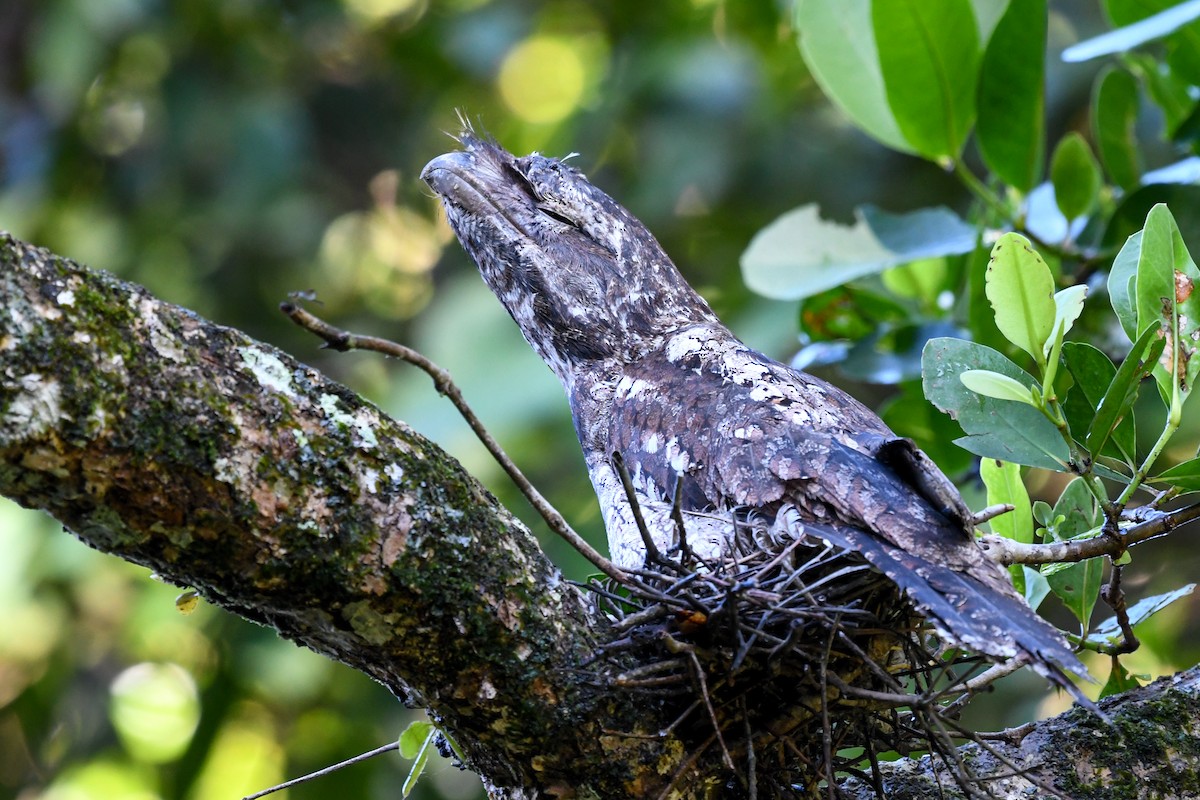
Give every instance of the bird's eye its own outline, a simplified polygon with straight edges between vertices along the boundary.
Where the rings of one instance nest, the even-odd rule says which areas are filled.
[[[543,206],[538,206],[539,210],[544,214],[567,225],[574,227],[575,223],[561,214]]]

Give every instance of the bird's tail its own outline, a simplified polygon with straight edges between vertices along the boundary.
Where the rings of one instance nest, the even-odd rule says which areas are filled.
[[[1067,671],[1087,680],[1094,680],[1057,629],[1037,615],[1013,589],[1006,591],[967,573],[929,562],[869,533],[845,526],[805,523],[805,535],[820,538],[836,546],[862,554],[870,564],[899,586],[945,641],[998,660],[1021,658],[1052,683],[1070,692],[1081,705],[1099,714],[1098,708],[1067,675]]]

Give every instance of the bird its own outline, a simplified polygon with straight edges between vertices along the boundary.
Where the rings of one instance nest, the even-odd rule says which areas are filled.
[[[765,356],[740,341],[689,284],[647,227],[565,160],[534,153],[518,158],[467,125],[456,138],[461,148],[430,160],[420,176],[438,197],[457,238],[526,339],[561,382],[603,518],[613,562],[626,569],[644,567],[648,553],[645,532],[660,553],[680,548],[680,531],[672,516],[677,509],[687,513],[686,544],[699,559],[715,559],[730,548],[731,516],[757,525],[772,542],[807,537],[856,553],[900,589],[945,641],[997,661],[1020,658],[1049,680],[1087,702],[1066,672],[1088,679],[1087,671],[1058,630],[1035,613],[1013,587],[1007,571],[987,556],[976,540],[972,515],[954,485],[910,439],[897,436],[872,410],[836,386]]]

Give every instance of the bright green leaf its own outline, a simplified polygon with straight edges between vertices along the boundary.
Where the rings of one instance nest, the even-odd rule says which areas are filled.
[[[918,153],[931,160],[957,159],[973,122],[975,107],[975,92],[980,54],[979,33],[971,4],[968,0],[873,0],[871,11],[872,23],[888,104],[905,139]]]
[[[884,286],[896,296],[920,301],[924,307],[931,308],[935,306],[938,296],[945,287],[948,269],[945,257],[937,257],[918,260],[887,269],[881,275]]]
[[[984,457],[980,464],[980,475],[986,487],[988,505],[1011,504],[1014,509],[991,520],[989,524],[995,534],[1014,541],[1027,544],[1033,542],[1033,524],[1031,504],[1026,488],[1022,480],[1020,465]],[[1014,585],[1020,593],[1026,594],[1027,585],[1024,570],[1020,565],[1011,565],[1009,569]]]
[[[986,369],[1006,375],[1025,385],[1036,386],[1034,378],[997,351],[979,344],[954,338],[944,337],[929,340],[924,349],[922,360],[923,389],[927,398],[938,408],[956,420],[968,436],[955,442],[978,456],[1063,471],[1070,457],[1067,446],[1054,425],[1037,409],[1027,405],[988,398],[968,390],[958,377],[969,369]]]
[[[1002,180],[1022,192],[1027,192],[1039,183],[1044,155],[1044,80],[1047,16],[1046,0],[1013,0],[997,24],[983,55],[977,93],[977,141],[985,163]]]
[[[969,252],[975,247],[976,230],[946,208],[924,209],[906,214],[893,215],[868,207],[859,208],[855,225],[847,226],[821,219],[814,203],[788,212],[757,233],[741,258],[742,274],[749,289],[767,297],[790,300],[806,297],[894,266],[920,259]]]
[[[1051,161],[1051,181],[1055,191],[1056,202],[1065,217],[1070,220],[1086,215],[1094,208],[1102,182],[1100,168],[1088,144],[1077,132],[1071,131],[1065,135],[1056,148]]]
[[[1014,510],[996,517],[989,522],[993,532],[1000,536],[1024,544],[1033,543],[1033,522],[1031,501],[1022,479],[1020,465],[988,458],[981,461],[980,474],[987,489],[987,505],[1011,504]]]
[[[961,382],[970,390],[984,396],[997,399],[1014,401],[1034,405],[1029,387],[1006,375],[988,370],[969,370],[960,375]]]
[[[1001,235],[993,247],[986,275],[986,293],[994,312],[997,325],[1008,340],[1033,356],[1040,363],[1044,362],[1043,345],[1053,335],[1056,312],[1054,297],[1054,281],[1049,269],[1041,257],[1024,237],[1012,232]]]
[[[832,3],[825,0],[797,0],[794,18],[801,54],[823,92],[849,116],[857,126],[890,148],[907,152],[913,151],[901,132],[888,105],[871,22],[870,0],[841,0]]]
[[[1151,480],[1165,482],[1187,492],[1200,491],[1200,458],[1195,458],[1176,465],[1164,471]]]
[[[1135,129],[1139,107],[1139,100],[1136,81],[1126,70],[1110,67],[1100,74],[1095,86],[1092,102],[1092,127],[1100,159],[1112,181],[1126,191],[1137,187],[1143,170],[1140,151],[1137,145]]]
[[[436,727],[430,721],[418,720],[409,724],[402,733],[398,741],[400,755],[407,760],[415,758],[432,733],[436,731]]]

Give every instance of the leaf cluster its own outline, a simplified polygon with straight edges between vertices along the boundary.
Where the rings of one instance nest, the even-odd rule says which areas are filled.
[[[1200,460],[1168,448],[1185,423],[1184,408],[1200,369],[1200,309],[1193,289],[1200,277],[1190,251],[1200,245],[1200,160],[1195,156],[1200,119],[1200,3],[1105,1],[1113,31],[1067,49],[1064,60],[1106,59],[1091,92],[1087,125],[1049,140],[1046,121],[1049,12],[1045,0],[865,0],[837,4],[799,0],[793,14],[801,53],[822,90],[856,127],[888,147],[952,170],[973,200],[964,215],[940,206],[895,214],[863,206],[850,227],[823,220],[814,205],[792,211],[759,232],[741,258],[746,283],[763,295],[801,300],[800,326],[805,345],[793,362],[798,368],[834,364],[851,377],[899,387],[883,414],[896,431],[915,438],[949,472],[961,474],[977,459],[990,504],[1010,503],[1016,510],[992,521],[993,532],[1022,543],[1065,542],[1120,532],[1130,506],[1148,502],[1156,509],[1180,495],[1200,490]],[[1013,580],[1034,606],[1053,592],[1080,621],[1079,646],[1113,654],[1137,646],[1131,627],[1191,588],[1126,607],[1118,584],[1127,553],[1117,553],[1105,592],[1102,560],[1013,568]],[[1032,503],[1022,479],[1023,467],[1051,470],[1072,476],[1057,501]],[[1159,139],[1177,160],[1147,172],[1145,136],[1157,119]],[[1115,612],[1111,621],[1092,626],[1093,609],[1103,594]],[[1114,662],[1113,676],[1129,675]]]

